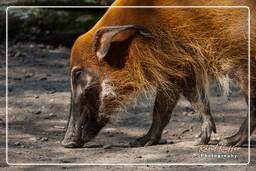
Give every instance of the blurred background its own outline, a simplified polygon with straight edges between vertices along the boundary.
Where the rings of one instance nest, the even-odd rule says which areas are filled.
[[[69,46],[73,43],[77,36],[83,34],[92,27],[95,23],[104,13],[107,9],[71,9],[42,9],[36,8],[24,9],[15,9],[11,8],[8,12],[8,17],[9,27],[8,31],[9,35],[9,41],[14,42],[30,42],[45,43],[55,45],[61,44],[65,46]],[[0,21],[1,25],[0,32],[0,41],[2,44],[5,40],[5,11],[8,6],[95,6],[110,5],[114,1],[112,0],[58,0],[54,1],[50,0],[1,0],[0,5]]]

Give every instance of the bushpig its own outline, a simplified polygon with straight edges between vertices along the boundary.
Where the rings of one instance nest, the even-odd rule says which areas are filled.
[[[189,100],[192,106],[202,117],[202,128],[200,137],[196,140],[196,144],[208,144],[212,131],[216,132],[215,124],[211,113],[207,94],[210,80],[216,80],[222,85],[224,78],[229,78],[237,81],[245,98],[250,100],[250,129],[252,133],[256,126],[256,58],[256,23],[256,2],[252,0],[211,0],[207,1],[201,0],[195,1],[189,0],[185,1],[181,0],[116,0],[112,6],[91,30],[79,37],[73,45],[71,56],[71,107],[69,120],[65,136],[62,142],[63,147],[80,147],[94,138],[103,127],[108,123],[116,108],[120,107],[139,93],[156,89],[156,95],[153,113],[153,119],[151,127],[147,134],[133,142],[132,146],[145,146],[157,144],[161,138],[162,131],[169,122],[172,111],[176,105],[181,93]],[[219,144],[230,145],[242,145],[248,139],[248,115],[236,134],[221,140]],[[247,6],[248,7],[232,8],[154,8],[158,6],[239,6]],[[251,37],[250,50],[248,55],[248,33]],[[249,55],[250,59],[250,85],[248,81]],[[248,23],[251,22],[251,32],[248,31]],[[248,21],[248,9],[252,19]],[[141,6],[134,9],[130,6]],[[229,91],[224,85],[225,92]],[[119,6],[126,6],[125,9]],[[250,94],[248,90],[250,86]]]

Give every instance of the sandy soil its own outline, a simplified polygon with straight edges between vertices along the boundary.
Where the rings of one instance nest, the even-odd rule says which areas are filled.
[[[9,76],[8,143],[8,160],[10,164],[25,163],[62,163],[66,164],[77,163],[113,163],[133,163],[137,164],[146,163],[142,166],[47,166],[8,166],[5,161],[5,65],[1,65],[0,70],[0,106],[0,155],[0,170],[14,170],[19,169],[26,170],[45,169],[49,170],[64,169],[73,169],[82,170],[86,169],[95,170],[167,170],[171,169],[180,170],[188,169],[191,170],[206,170],[206,166],[201,167],[197,166],[187,166],[186,168],[181,166],[150,166],[150,163],[158,164],[163,163],[248,163],[248,150],[247,145],[235,149],[231,152],[225,151],[220,151],[216,146],[216,139],[231,135],[236,132],[245,115],[246,117],[247,107],[245,101],[241,96],[238,91],[234,91],[228,99],[218,95],[217,91],[213,87],[211,101],[212,111],[217,127],[217,134],[213,135],[209,146],[202,147],[193,145],[193,142],[200,129],[200,120],[198,116],[191,108],[189,104],[182,96],[173,114],[171,120],[164,132],[161,144],[155,146],[135,148],[128,147],[128,144],[147,132],[151,123],[152,103],[153,98],[150,91],[148,100],[144,97],[139,97],[129,104],[126,111],[121,111],[117,114],[113,116],[113,120],[101,132],[93,141],[78,149],[67,149],[60,146],[60,141],[64,135],[66,120],[69,109],[69,103],[70,97],[68,75],[69,57],[70,49],[62,47],[55,47],[38,44],[18,43],[9,47]],[[256,135],[252,135],[251,162],[249,166],[236,166],[236,169],[245,170],[254,170],[256,162]],[[212,170],[235,170],[230,166],[210,166]],[[213,154],[233,155],[233,157],[209,157]],[[1,45],[0,50],[1,59],[4,59],[4,47]]]

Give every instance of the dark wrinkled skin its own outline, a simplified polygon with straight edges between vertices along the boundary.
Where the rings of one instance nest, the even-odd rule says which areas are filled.
[[[70,111],[68,123],[66,133],[62,143],[63,146],[73,148],[84,146],[83,145],[87,142],[94,138],[105,124],[101,121],[103,120],[98,117],[99,110],[98,112],[99,106],[99,86],[96,80],[90,88],[88,85],[91,82],[87,82],[83,77],[92,76],[90,72],[78,70],[73,72],[71,78],[77,80],[72,80],[72,90],[71,94],[72,94]],[[82,91],[77,92],[78,86],[82,87]],[[77,72],[80,72],[78,77],[74,76]]]

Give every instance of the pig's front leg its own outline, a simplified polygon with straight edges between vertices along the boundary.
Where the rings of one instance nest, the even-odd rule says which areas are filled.
[[[150,130],[149,130],[147,134],[142,137],[137,139],[135,142],[131,143],[131,146],[135,147],[146,146],[154,145],[158,144],[161,138],[162,132],[166,125],[168,124],[173,110],[176,105],[179,98],[179,92],[175,90],[171,90],[173,91],[166,92],[158,91],[156,97],[153,113],[153,119]]]

